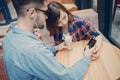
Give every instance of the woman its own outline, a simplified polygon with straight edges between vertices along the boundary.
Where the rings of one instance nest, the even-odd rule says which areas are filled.
[[[52,3],[51,1],[48,5],[48,15],[47,24],[47,28],[50,32],[50,35],[54,37],[55,42],[57,42],[57,44],[58,44],[64,41],[63,39],[63,35],[68,33],[72,36],[73,42],[81,40],[85,40],[89,39],[94,38],[98,41],[97,42],[95,46],[96,46],[96,51],[95,51],[96,53],[99,49],[102,41],[102,37],[99,34],[94,28],[94,27],[90,25],[87,21],[83,20],[82,20],[77,16],[72,15],[63,5],[58,2],[54,1]]]

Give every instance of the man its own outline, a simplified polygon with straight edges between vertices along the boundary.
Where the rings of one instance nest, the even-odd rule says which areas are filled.
[[[47,12],[47,6],[46,1],[42,0],[12,0],[14,6],[16,10],[18,16],[18,20],[16,25],[14,26],[12,26],[12,28],[5,37],[3,41],[4,59],[5,67],[8,74],[10,80],[82,80],[83,77],[87,69],[90,62],[91,62],[92,58],[91,56],[95,56],[92,53],[94,49],[95,48],[90,49],[86,48],[85,52],[85,56],[75,64],[72,66],[68,68],[67,68],[57,61],[55,57],[53,56],[56,54],[56,50],[62,49],[61,47],[57,46],[58,47],[50,46],[52,47],[47,47],[43,42],[36,37],[33,33],[34,28],[37,28],[35,27],[42,29],[46,19],[47,19],[46,10]],[[62,43],[60,46],[64,47]]]

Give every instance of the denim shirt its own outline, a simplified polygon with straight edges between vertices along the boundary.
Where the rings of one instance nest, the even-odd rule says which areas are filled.
[[[77,62],[72,66],[68,68],[67,68],[59,62],[56,59],[54,55],[56,54],[56,51],[54,46],[51,46],[49,47],[35,36],[34,34],[24,30],[18,28],[13,26],[12,28],[7,34],[4,38],[2,47],[3,47],[4,54],[4,58],[5,68],[8,74],[10,80],[82,80],[84,75],[85,75],[86,71],[91,60],[90,59],[88,56],[84,56],[82,59]]]

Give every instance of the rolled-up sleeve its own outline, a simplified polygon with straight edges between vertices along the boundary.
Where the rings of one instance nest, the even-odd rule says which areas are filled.
[[[97,37],[99,34],[96,29],[95,29],[93,25],[92,25],[87,21],[86,20],[84,25],[86,28],[86,34],[92,36]]]
[[[28,56],[22,59],[25,59],[25,63],[21,65],[22,64],[16,64],[19,65],[21,69],[27,72],[32,75],[35,75],[33,76],[40,78],[38,79],[49,80],[82,80],[84,75],[85,74],[87,69],[90,62],[90,58],[88,56],[84,56],[82,59],[77,62],[72,66],[68,68],[67,68],[59,62],[56,59],[51,51],[52,50],[46,49],[46,47],[44,46],[36,46],[38,47],[33,47],[30,49],[28,49],[30,50],[25,52],[30,54],[28,55],[30,56]]]
[[[81,25],[78,26],[80,26],[81,32],[83,35],[84,36],[83,39],[89,39],[95,37],[97,37],[99,34],[95,28],[86,20],[82,21],[84,23]],[[77,24],[79,23],[80,24],[81,21],[78,21]]]

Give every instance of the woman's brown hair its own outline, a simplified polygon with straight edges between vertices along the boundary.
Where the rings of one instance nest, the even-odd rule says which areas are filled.
[[[48,6],[48,19],[46,20],[47,24],[47,28],[50,32],[50,35],[56,34],[59,30],[58,23],[60,16],[60,10],[62,10],[67,13],[68,17],[68,23],[73,21],[73,16],[61,3],[54,1],[53,1],[49,3]]]

